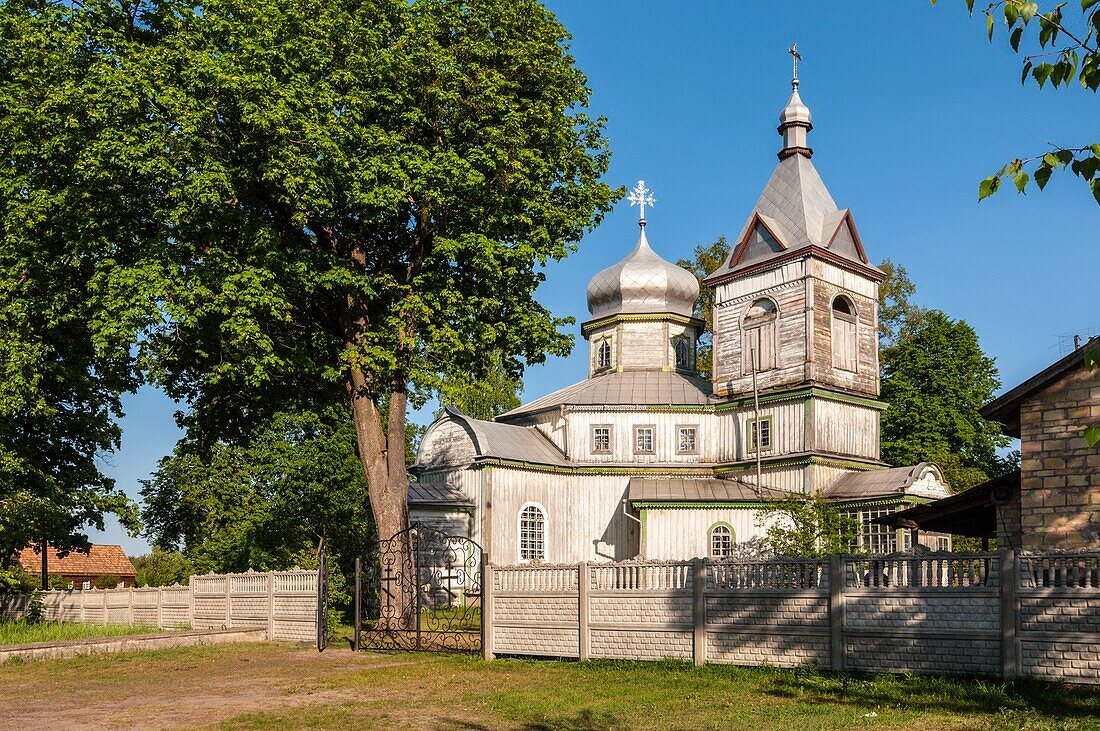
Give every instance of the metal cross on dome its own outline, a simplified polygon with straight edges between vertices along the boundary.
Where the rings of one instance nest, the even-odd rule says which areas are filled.
[[[793,85],[797,87],[798,83],[798,62],[803,59],[802,55],[798,52],[797,42],[793,42],[789,49],[786,51],[792,56],[793,70],[793,74],[792,81]]]
[[[630,192],[628,196],[628,200],[631,205],[638,205],[640,209],[640,216],[639,220],[640,224],[644,226],[645,222],[645,206],[655,206],[655,200],[650,190],[646,188],[644,180],[639,179],[637,184]]]

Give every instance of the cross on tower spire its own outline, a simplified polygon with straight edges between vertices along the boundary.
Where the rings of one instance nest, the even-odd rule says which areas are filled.
[[[787,51],[792,57],[792,64],[793,68],[792,75],[792,88],[796,90],[799,84],[798,73],[798,62],[803,59],[797,48],[797,42],[793,42]]]
[[[640,209],[639,226],[644,228],[646,224],[645,213],[645,206],[655,206],[655,200],[650,190],[646,188],[644,180],[639,179],[635,187],[630,192],[628,196],[628,200],[631,205],[638,205]]]

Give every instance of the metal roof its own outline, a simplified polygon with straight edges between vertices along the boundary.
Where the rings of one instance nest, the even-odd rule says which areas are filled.
[[[537,428],[479,420],[468,416],[453,408],[446,408],[445,415],[464,424],[473,439],[475,448],[479,457],[489,457],[540,464],[562,466],[570,464],[564,454],[544,435]]]
[[[873,519],[872,522],[895,527],[914,528],[927,531],[948,533],[966,536],[992,538],[997,536],[997,505],[1005,504],[1019,495],[1021,472],[1017,470],[951,496],[923,505],[916,506]],[[1015,537],[1009,536],[1009,542],[1013,541]]]
[[[675,405],[680,406],[704,406],[713,402],[711,382],[703,379],[674,372],[654,371],[623,371],[594,377],[534,400],[497,417],[498,421],[564,405],[611,406],[633,405],[637,406]]]
[[[832,500],[850,500],[909,495],[933,498],[943,498],[949,495],[946,489],[929,488],[922,480],[930,471],[938,482],[942,484],[942,477],[937,467],[931,463],[923,462],[915,465],[876,470],[847,473],[822,492],[825,497]]]
[[[449,484],[436,484],[415,482],[409,484],[408,499],[409,504],[430,505],[436,505],[473,506],[473,500],[465,495],[457,488]]]
[[[762,487],[758,490],[753,486],[740,480],[712,478],[661,478],[635,477],[630,479],[628,489],[628,499],[632,502],[753,502],[763,500],[780,500],[790,497],[790,493],[770,488]]]
[[[689,317],[693,315],[700,288],[696,275],[662,258],[650,247],[643,226],[636,246],[629,255],[617,263],[597,273],[590,281],[587,288],[588,307],[593,317],[598,318],[623,313],[639,313],[650,314],[673,313]]]

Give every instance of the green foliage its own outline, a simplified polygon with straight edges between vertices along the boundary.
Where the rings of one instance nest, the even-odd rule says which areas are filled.
[[[488,370],[480,379],[470,374],[455,374],[443,386],[440,398],[441,406],[453,406],[463,413],[478,419],[488,420],[520,405],[519,393],[522,389],[522,383],[518,378],[508,372],[503,355],[498,351],[486,355],[488,362]]]
[[[119,447],[120,395],[136,386],[128,344],[107,341],[97,325],[101,302],[95,286],[118,242],[130,234],[126,227],[112,228],[125,195],[79,165],[108,109],[106,98],[92,105],[89,98],[99,95],[96,62],[83,43],[83,21],[56,2],[11,2],[0,5],[0,152],[0,306],[0,566],[8,566],[13,552],[44,538],[61,550],[87,546],[86,526],[104,527],[104,516],[113,512],[132,533],[138,528],[136,507],[101,470],[102,456]]]
[[[1068,88],[1076,80],[1082,88],[1095,93],[1100,86],[1100,47],[1097,42],[1100,31],[1100,6],[1093,0],[1080,0],[1080,15],[1067,19],[1064,10],[1069,3],[1064,2],[1044,8],[1030,0],[1000,0],[989,3],[985,10],[987,35],[992,42],[997,24],[1004,23],[1009,44],[1014,52],[1023,54],[1021,83],[1026,84],[1030,78],[1041,90],[1049,82],[1052,88]],[[1018,193],[1024,194],[1032,179],[1041,191],[1054,172],[1067,169],[1087,183],[1096,200],[1100,205],[1100,179],[1096,175],[1100,165],[1100,143],[1071,148],[1053,146],[1050,151],[1030,157],[1014,159],[979,184],[979,201],[1000,190],[1002,178],[1010,178]],[[964,0],[970,13],[974,11],[974,0]]]
[[[692,259],[682,259],[677,261],[677,265],[693,273],[700,282],[700,297],[696,304],[695,316],[705,321],[705,326],[697,344],[696,369],[701,377],[709,379],[712,373],[714,289],[702,285],[703,279],[718,269],[728,256],[730,248],[726,238],[723,234],[712,244],[695,246]]]
[[[135,586],[140,587],[160,587],[186,583],[189,577],[195,573],[192,563],[179,551],[166,550],[159,546],[154,545],[150,553],[130,559],[136,568],[136,575]]]
[[[926,311],[910,301],[916,289],[909,277],[905,267],[886,259],[877,266],[886,274],[886,279],[879,284],[879,345],[884,347],[897,341],[908,332],[918,327]]]
[[[21,594],[30,592],[38,587],[39,581],[33,576],[27,573],[21,566],[16,565],[8,569],[4,569],[0,568],[0,595],[5,594]]]
[[[806,498],[793,497],[771,504],[763,510],[758,518],[760,525],[767,526],[764,543],[774,555],[794,557],[819,557],[837,553],[850,553],[856,550],[858,543],[859,524],[857,520],[841,512],[838,507],[828,502],[821,494]]]
[[[106,574],[98,577],[96,579],[93,583],[93,587],[99,589],[112,589],[117,587],[122,581],[118,575]]]
[[[957,492],[1004,472],[1008,467],[997,455],[997,449],[1008,444],[998,425],[981,417],[978,410],[992,398],[1000,384],[994,361],[983,354],[975,331],[966,322],[953,320],[939,310],[931,310],[897,343],[882,348],[882,399],[889,404],[882,416],[882,457],[889,464],[910,464],[931,460],[940,466],[946,479]]]

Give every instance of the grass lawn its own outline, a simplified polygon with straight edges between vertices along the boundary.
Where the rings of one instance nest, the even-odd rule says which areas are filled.
[[[95,625],[74,623],[44,622],[32,624],[19,620],[5,622],[0,620],[0,645],[8,645],[81,639],[162,632],[159,628],[148,626],[104,625]]]
[[[903,676],[835,677],[809,670],[744,669],[725,666],[692,667],[689,663],[567,662],[500,660],[487,664],[473,657],[418,654],[351,653],[336,646],[323,653],[279,643],[198,647],[0,666],[0,707],[8,708],[4,721],[20,728],[48,728],[54,731],[83,728],[326,729],[742,729],[840,729],[844,728],[941,729],[1100,729],[1100,688]]]

